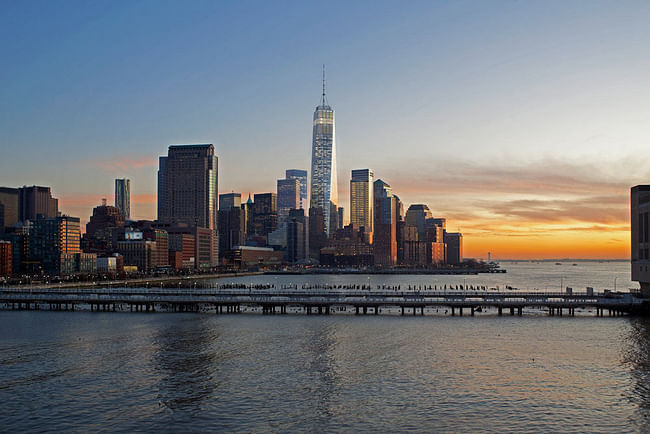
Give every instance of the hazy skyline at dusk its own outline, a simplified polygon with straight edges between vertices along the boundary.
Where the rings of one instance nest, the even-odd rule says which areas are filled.
[[[86,220],[103,196],[111,202],[115,178],[131,178],[131,217],[156,218],[156,163],[169,144],[213,143],[219,159],[219,192],[275,192],[276,180],[284,177],[285,169],[310,169],[312,114],[320,99],[321,64],[327,64],[328,101],[336,112],[336,130],[339,201],[348,211],[350,169],[372,167],[376,177],[387,181],[406,205],[425,202],[436,216],[447,217],[449,230],[464,232],[465,256],[507,258],[573,257],[629,258],[629,187],[650,181],[650,170],[644,166],[650,135],[650,27],[650,4],[643,2],[410,2],[408,9],[398,2],[373,3],[373,7],[336,2],[326,8],[316,3],[258,3],[256,14],[250,14],[251,5],[136,1],[132,2],[3,2],[0,30],[3,67],[0,71],[0,186],[50,185],[62,211]]]

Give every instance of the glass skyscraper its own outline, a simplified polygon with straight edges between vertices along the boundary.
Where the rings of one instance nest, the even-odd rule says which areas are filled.
[[[119,209],[122,214],[127,220],[130,219],[130,179],[115,179],[115,207]]]
[[[310,208],[318,208],[322,209],[325,227],[325,233],[329,236],[336,230],[338,197],[336,163],[335,128],[334,110],[328,105],[325,94],[325,83],[323,79],[323,91],[320,104],[316,108],[313,118],[312,158],[311,163],[311,193]]]

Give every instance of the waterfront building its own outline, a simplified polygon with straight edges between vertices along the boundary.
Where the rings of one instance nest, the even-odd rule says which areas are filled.
[[[218,158],[214,153],[214,147],[211,143],[197,145],[173,145],[169,146],[167,157],[160,157],[160,162],[158,178],[158,220],[162,223],[171,224],[184,223],[188,225],[217,230],[218,182]]]
[[[431,212],[427,205],[423,204],[411,204],[407,210],[405,219],[407,225],[417,228],[419,240],[423,240],[426,238],[426,234],[427,220],[432,219],[433,217]]]
[[[277,195],[274,193],[263,193],[254,195],[253,212],[253,234],[266,237],[271,232],[276,231],[278,219],[277,212]]]
[[[314,260],[319,260],[320,256],[320,249],[325,247],[328,239],[325,227],[325,217],[322,208],[310,208],[309,211],[308,230],[309,236],[308,240],[309,246],[309,257]]]
[[[236,246],[245,244],[246,236],[244,216],[244,209],[239,205],[228,208],[220,209],[218,213],[218,231],[219,255],[220,263],[223,263],[225,257],[228,251]]]
[[[140,239],[130,239],[128,240],[123,240],[118,242],[119,253],[123,256],[124,265],[128,267],[137,267],[137,271],[148,273],[157,268],[157,260],[158,254],[156,241]]]
[[[228,264],[240,269],[256,269],[268,267],[275,267],[282,264],[284,255],[284,253],[280,251],[275,251],[273,248],[246,246],[237,246],[229,252],[227,259]]]
[[[9,241],[0,240],[0,277],[5,277],[10,276],[13,272],[12,256],[13,254],[13,244]]]
[[[33,226],[30,232],[30,239],[29,246],[31,259],[39,264],[34,268],[50,274],[60,274],[64,271],[68,270],[72,267],[65,263],[75,260],[73,254],[81,253],[80,246],[80,221],[79,217],[62,216],[51,218],[41,218],[33,221]]]
[[[631,188],[631,280],[639,283],[643,298],[650,298],[650,185],[638,185]]]
[[[126,220],[130,219],[130,180],[125,178],[126,179],[115,179],[115,207],[118,208]]]
[[[350,223],[357,228],[364,228],[364,232],[368,235],[372,244],[372,238],[374,219],[373,211],[374,209],[374,175],[372,169],[358,169],[352,171],[350,183]]]
[[[173,233],[168,233],[169,253],[169,262],[173,269],[177,270],[182,269],[191,269],[195,267],[195,240],[194,236],[188,233]]]
[[[169,243],[167,231],[157,228],[150,227],[143,231],[143,240],[155,241],[156,243],[154,254],[152,260],[155,268],[164,268],[169,266]]]
[[[288,178],[286,179],[281,179],[277,180],[277,206],[278,224],[281,225],[286,223],[290,209],[300,209],[300,183],[299,179],[292,179]]]
[[[452,265],[458,265],[462,264],[463,260],[463,238],[461,233],[451,233],[445,232],[444,237],[446,248],[447,256],[446,263]]]
[[[287,226],[287,261],[292,264],[306,261],[309,256],[309,226],[308,222],[309,218],[305,214],[303,209],[290,210]]]
[[[18,211],[19,207],[19,203],[18,201],[19,197],[18,188],[0,187],[0,232],[2,232],[5,227],[9,227],[18,222],[19,215]]]
[[[374,263],[373,248],[368,241],[368,235],[364,233],[364,228],[356,228],[353,224],[349,224],[342,229],[336,231],[331,238],[327,240],[326,246],[320,249],[320,264],[331,267],[357,267],[372,266]]]
[[[288,169],[285,173],[285,179],[296,179],[299,181],[300,189],[300,195],[299,208],[307,208],[308,186],[308,174],[306,170],[296,169]]]
[[[102,205],[93,208],[93,213],[86,225],[86,232],[83,238],[83,248],[87,251],[93,251],[103,253],[110,253],[116,250],[118,241],[125,225],[125,219],[124,215],[120,209],[106,204],[106,199],[102,199]]]
[[[325,91],[325,81],[323,76],[323,91],[320,103],[316,108],[313,118],[312,154],[311,163],[311,192],[310,209],[317,208],[322,210],[325,226],[325,232],[328,237],[335,231],[337,216],[338,193],[336,163],[335,124],[334,110],[328,104]]]
[[[232,193],[219,194],[219,210],[228,210],[235,207],[240,208],[241,206],[241,193],[230,192]]]
[[[374,195],[374,239],[373,248],[375,265],[388,266],[392,266],[396,264],[397,260],[397,227],[396,200],[389,185],[380,179],[373,183]]]

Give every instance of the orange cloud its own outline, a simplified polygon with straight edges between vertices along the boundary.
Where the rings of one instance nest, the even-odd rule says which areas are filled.
[[[124,172],[146,168],[152,168],[157,167],[157,157],[152,157],[151,155],[143,156],[127,156],[129,155],[115,158],[105,158],[94,160],[85,160],[85,164],[95,168],[110,172]]]

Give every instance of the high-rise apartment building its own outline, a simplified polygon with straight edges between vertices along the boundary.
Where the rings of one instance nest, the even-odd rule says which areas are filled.
[[[241,193],[237,193],[231,192],[232,193],[219,194],[219,210],[228,210],[232,208],[237,207],[237,208],[241,207]]]
[[[30,234],[30,241],[29,246],[31,259],[40,262],[41,270],[47,273],[56,274],[64,273],[67,270],[75,267],[67,263],[75,260],[73,255],[81,253],[80,246],[80,221],[79,217],[62,216],[52,218],[38,219],[33,222],[33,227]]]
[[[281,179],[277,180],[277,192],[278,224],[285,224],[291,209],[300,209],[300,181],[294,178],[292,179],[288,178],[286,179]]]
[[[447,233],[447,231],[444,235],[447,256],[446,263],[452,265],[460,265],[463,261],[463,238],[461,233]]]
[[[325,92],[325,81],[323,76],[323,91],[320,103],[314,112],[313,121],[312,155],[311,162],[311,193],[310,208],[318,208],[322,210],[325,226],[325,232],[327,236],[331,235],[336,229],[338,194],[336,162],[335,125],[334,110],[328,104]]]
[[[364,228],[364,232],[369,235],[370,241],[372,243],[372,238],[374,219],[373,209],[374,207],[374,175],[372,169],[358,169],[352,171],[350,183],[350,222],[356,229]]]
[[[115,179],[115,207],[118,208],[126,220],[130,220],[130,180],[125,178],[126,179]]]
[[[308,174],[306,170],[294,169],[288,169],[285,173],[285,179],[297,179],[300,184],[300,197],[299,208],[307,209],[307,205],[308,182],[307,180]]]
[[[197,145],[173,145],[169,146],[167,157],[160,157],[158,195],[158,220],[163,223],[181,223],[210,229],[216,232],[217,226],[218,184],[218,158],[214,153],[214,147],[211,143]]]

